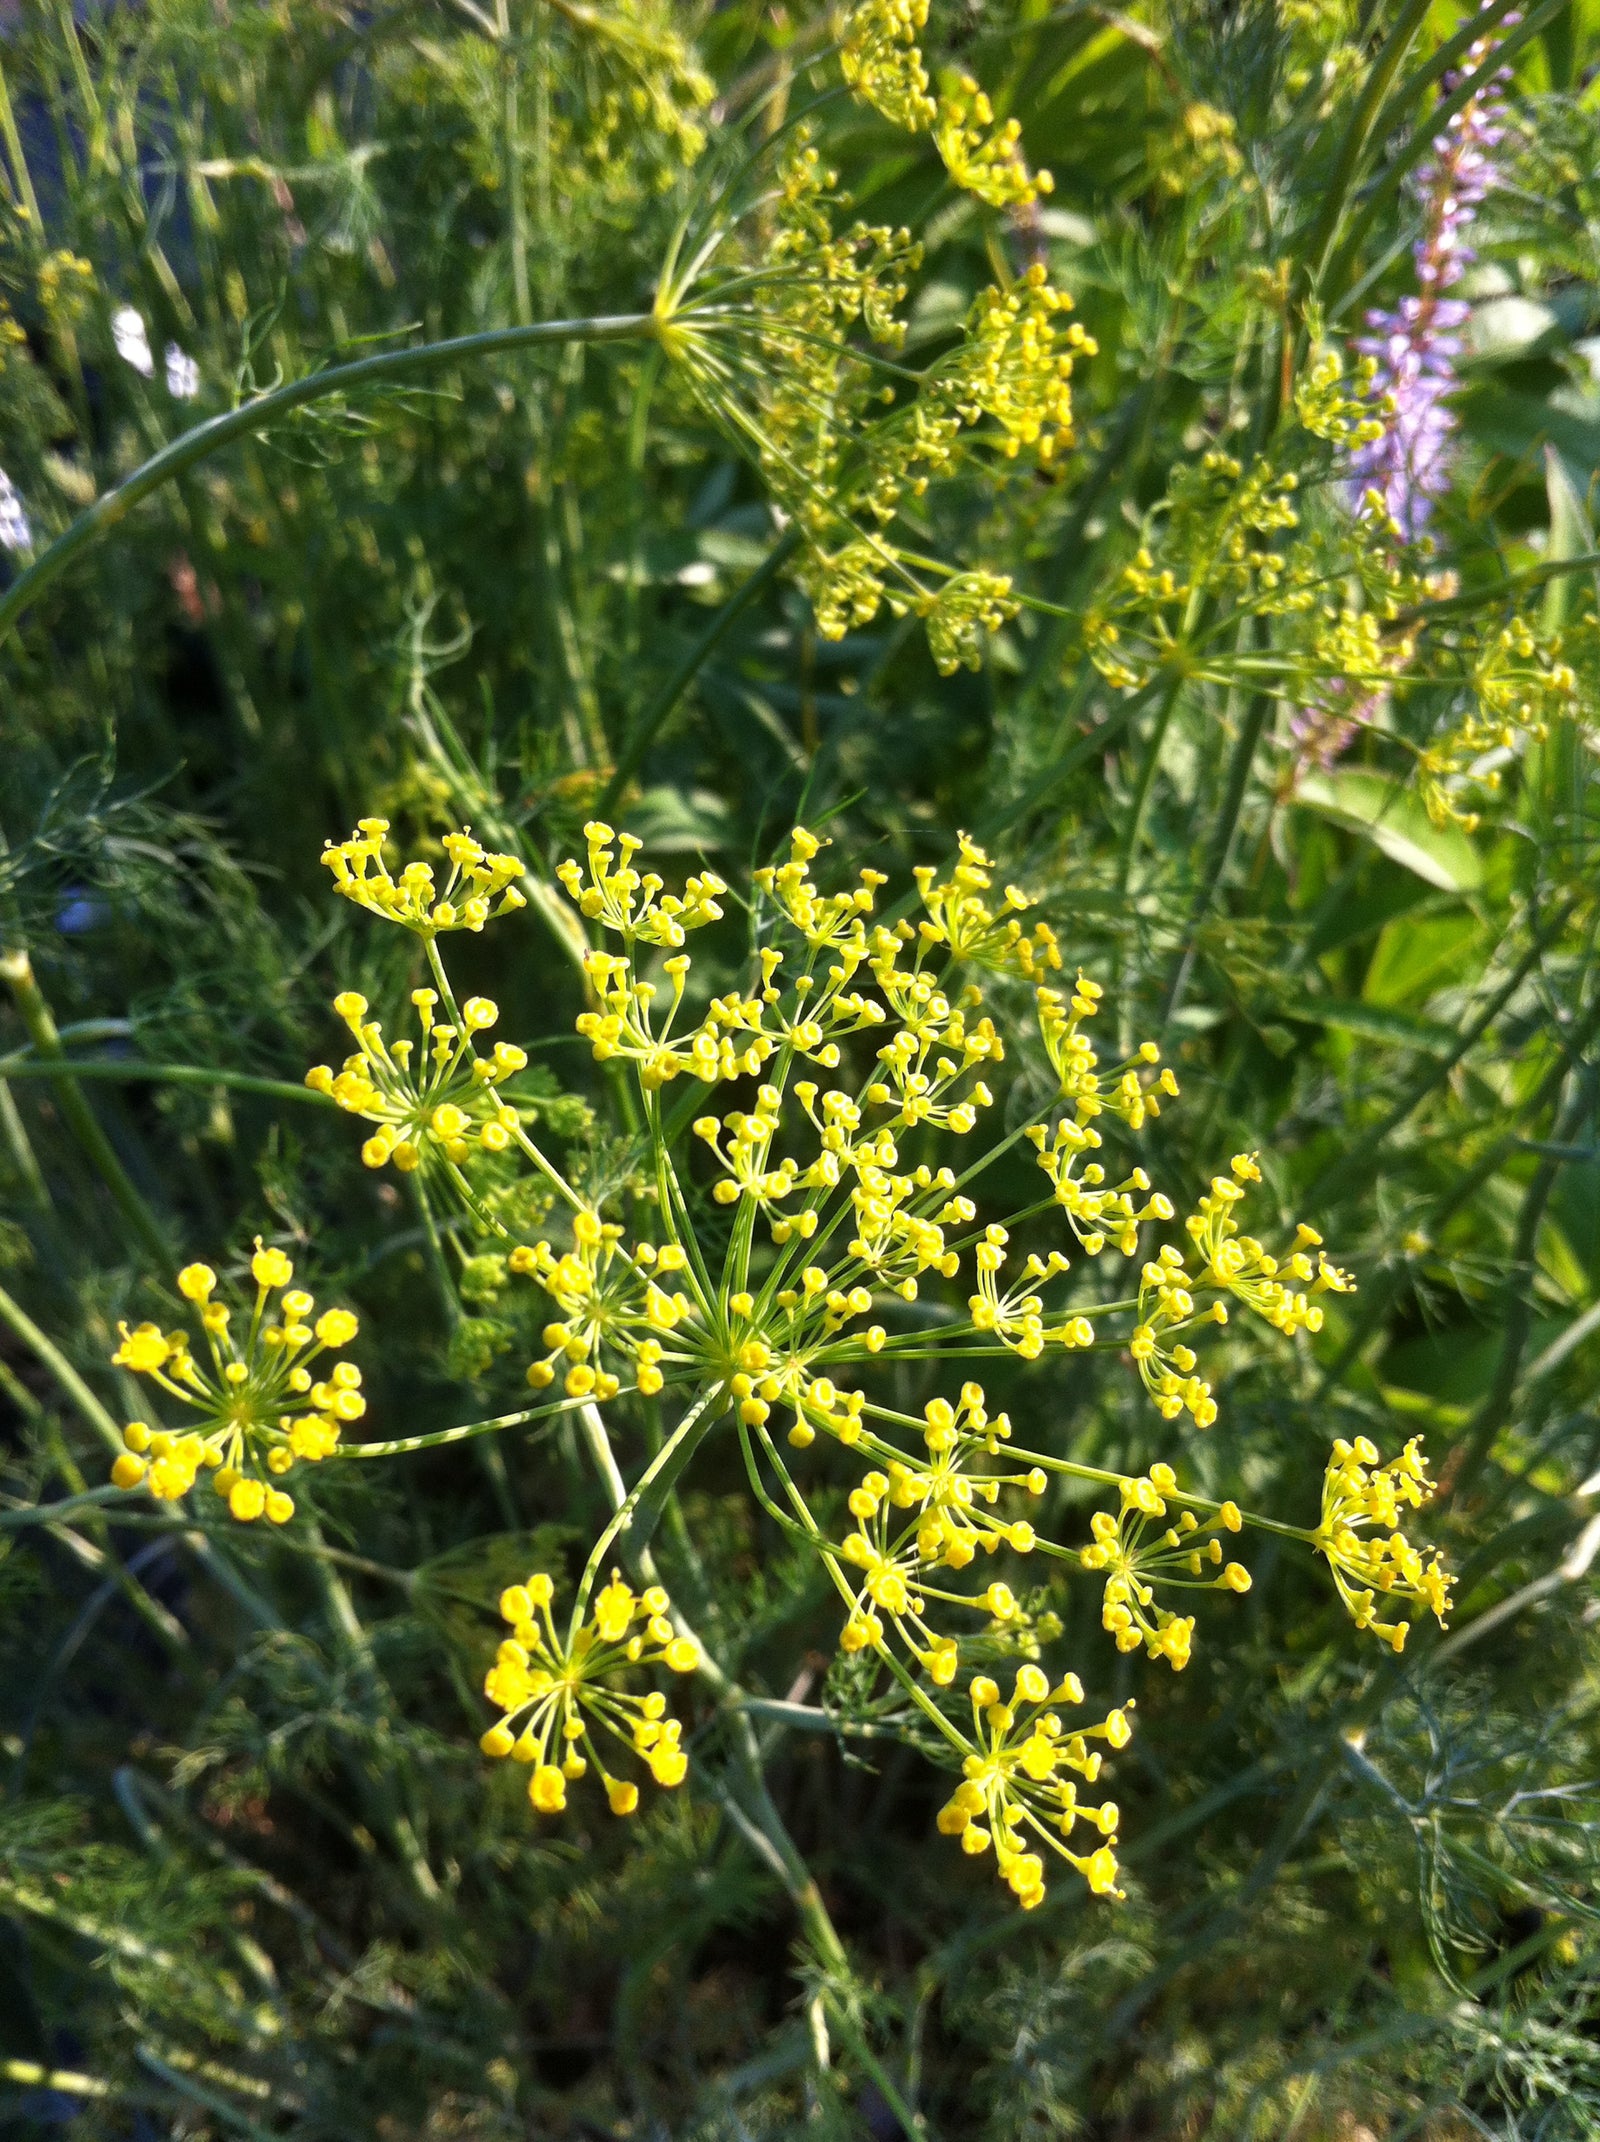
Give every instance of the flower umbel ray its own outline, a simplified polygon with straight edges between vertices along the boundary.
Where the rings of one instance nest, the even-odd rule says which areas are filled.
[[[1276,1347],[1305,1347],[1352,1282],[1303,1223],[1276,1246],[1240,1230],[1241,1203],[1264,1184],[1255,1154],[1239,1152],[1186,1218],[1131,1157],[1111,1160],[1180,1096],[1154,1041],[1108,1064],[1092,1039],[1103,991],[1080,969],[1070,981],[1056,929],[966,836],[952,868],[914,870],[915,917],[879,918],[885,874],[868,866],[841,883],[817,877],[826,843],[802,826],[748,884],[749,967],[697,989],[689,939],[720,924],[730,887],[707,871],[676,892],[639,862],[641,841],[597,820],[557,878],[597,938],[583,960],[590,998],[576,1025],[595,1058],[634,1080],[649,1199],[599,1202],[569,1184],[515,1099],[516,1043],[474,1046],[499,1015],[485,998],[458,1005],[435,940],[435,910],[385,893],[361,905],[422,935],[433,984],[413,994],[429,1061],[417,1067],[356,998],[335,1005],[358,1045],[343,1071],[311,1074],[374,1126],[368,1164],[425,1170],[550,1306],[527,1380],[588,1412],[600,1434],[647,1406],[654,1453],[590,1553],[563,1636],[551,1618],[555,1581],[542,1572],[503,1595],[506,1638],[485,1687],[502,1714],[483,1747],[528,1764],[534,1805],[559,1813],[569,1784],[596,1769],[617,1812],[632,1811],[639,1789],[614,1766],[619,1748],[674,1786],[686,1762],[661,1692],[636,1685],[644,1668],[690,1673],[702,1658],[659,1589],[599,1578],[644,1496],[669,1494],[705,1436],[733,1431],[759,1507],[821,1565],[840,1607],[839,1644],[858,1685],[893,1685],[960,1780],[939,1824],[994,1864],[1024,1906],[1038,1902],[1052,1852],[1103,1896],[1116,1892],[1115,1805],[1079,1806],[1077,1793],[1128,1740],[1128,1705],[1087,1729],[1063,1721],[1082,1683],[1030,1657],[1060,1635],[1050,1588],[1089,1573],[1103,1585],[1102,1624],[1118,1649],[1185,1666],[1200,1622],[1167,1596],[1245,1592],[1251,1578],[1222,1540],[1257,1525],[1321,1550],[1362,1627],[1378,1592],[1442,1608],[1444,1577],[1402,1542],[1363,1536],[1391,1501],[1414,1501],[1415,1451],[1386,1469],[1337,1458],[1338,1490],[1317,1533],[1181,1487],[1172,1462],[1123,1475],[1016,1431],[971,1376],[909,1415],[891,1401],[910,1367],[937,1385],[953,1362],[1031,1363],[1125,1352],[1163,1421],[1206,1428],[1219,1408],[1197,1352],[1235,1308]],[[560,1223],[533,1241],[508,1233],[480,1185],[506,1166],[536,1171],[561,1191]],[[817,1516],[837,1446],[860,1462],[842,1533]],[[1051,1489],[1071,1480],[1116,1493],[1082,1535]],[[1031,1147],[1044,1184],[1023,1208],[997,1193]],[[1000,1700],[997,1661],[1021,1654],[1012,1697]],[[1067,1842],[1083,1824],[1101,1837],[1081,1854]],[[1121,1263],[1127,1276],[1095,1288],[1091,1276]]]

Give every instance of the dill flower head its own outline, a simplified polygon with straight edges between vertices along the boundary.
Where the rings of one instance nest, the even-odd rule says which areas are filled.
[[[676,1675],[694,1672],[701,1659],[694,1639],[673,1632],[667,1593],[657,1585],[636,1596],[616,1572],[595,1597],[591,1617],[559,1637],[550,1611],[555,1587],[547,1574],[537,1573],[501,1594],[500,1613],[512,1628],[485,1680],[485,1694],[504,1714],[481,1738],[483,1753],[530,1766],[528,1797],[539,1813],[558,1813],[565,1807],[567,1783],[583,1778],[593,1762],[615,1815],[629,1815],[639,1804],[638,1784],[607,1769],[604,1748],[614,1742],[641,1760],[658,1786],[671,1789],[683,1782],[688,1759],[680,1744],[681,1725],[666,1715],[666,1699],[658,1690],[639,1695],[623,1685],[638,1667],[663,1666]]]
[[[237,1520],[285,1523],[294,1514],[293,1498],[274,1483],[300,1462],[319,1462],[336,1452],[343,1427],[361,1418],[366,1410],[359,1367],[339,1360],[319,1376],[311,1368],[321,1355],[342,1351],[357,1334],[357,1318],[345,1308],[329,1308],[317,1316],[312,1296],[292,1286],[293,1266],[281,1250],[265,1247],[258,1236],[250,1269],[257,1286],[253,1305],[238,1312],[217,1294],[217,1274],[207,1264],[191,1263],[177,1274],[177,1288],[197,1314],[204,1342],[197,1357],[187,1329],[122,1323],[113,1363],[150,1379],[171,1401],[183,1425],[168,1428],[136,1419],[124,1429],[127,1448],[112,1467],[112,1479],[123,1489],[145,1486],[159,1500],[174,1500],[189,1492],[203,1469]]]
[[[1426,1559],[1398,1527],[1402,1511],[1423,1508],[1435,1493],[1419,1438],[1410,1439],[1399,1457],[1380,1465],[1377,1447],[1364,1435],[1353,1442],[1336,1439],[1324,1481],[1321,1522],[1312,1536],[1313,1545],[1327,1558],[1338,1592],[1358,1629],[1369,1630],[1397,1653],[1404,1649],[1409,1623],[1379,1620],[1380,1602],[1385,1599],[1414,1603],[1432,1611],[1442,1626],[1449,1610],[1452,1581],[1435,1552]]]
[[[499,1021],[498,1007],[489,999],[473,995],[458,1007],[450,1000],[447,1019],[439,1019],[440,992],[420,987],[410,994],[421,1036],[420,1054],[410,1037],[386,1043],[380,1021],[367,1019],[368,1001],[356,991],[342,992],[332,1005],[358,1045],[336,1075],[329,1065],[312,1066],[304,1083],[331,1096],[341,1108],[377,1126],[360,1154],[366,1167],[456,1174],[474,1149],[498,1154],[521,1139],[521,1112],[501,1095],[500,1085],[527,1067],[526,1051],[502,1040],[481,1054],[476,1041]]]
[[[1009,1584],[996,1579],[971,1592],[951,1589],[951,1577],[1004,1548],[1025,1557],[1036,1545],[1034,1525],[1001,1492],[1021,1489],[1032,1502],[1044,1494],[1048,1478],[1040,1467],[996,1469],[993,1462],[1012,1433],[1007,1415],[989,1416],[983,1387],[969,1381],[962,1389],[958,1406],[936,1397],[925,1406],[925,1462],[908,1463],[874,1435],[870,1443],[884,1453],[884,1468],[868,1472],[847,1499],[856,1524],[839,1547],[839,1561],[853,1572],[841,1582],[849,1610],[839,1641],[846,1654],[886,1648],[889,1630],[936,1686],[950,1686],[960,1666],[960,1639],[936,1628],[928,1616],[943,1606],[980,1614],[991,1622],[1008,1623],[1019,1611]]]
[[[880,915],[884,873],[867,867],[832,887],[815,874],[825,842],[797,826],[782,858],[751,873],[749,967],[709,999],[693,988],[689,935],[721,918],[727,885],[708,871],[675,892],[637,864],[641,842],[596,819],[557,879],[601,940],[583,955],[590,1001],[576,1022],[596,1061],[631,1073],[653,1181],[650,1238],[564,1179],[498,1093],[519,1052],[481,1059],[471,1041],[496,1015],[484,999],[457,1008],[436,947],[427,948],[436,986],[416,994],[430,1063],[385,1040],[359,996],[339,1000],[358,1053],[311,1079],[377,1125],[372,1163],[432,1167],[458,1204],[506,1241],[505,1266],[552,1304],[527,1380],[593,1412],[639,1394],[659,1404],[660,1441],[630,1496],[688,1465],[703,1437],[735,1437],[752,1491],[770,1518],[821,1565],[843,1609],[839,1641],[862,1686],[891,1682],[964,1767],[940,1827],[987,1851],[1024,1906],[1042,1897],[1049,1845],[1100,1894],[1116,1895],[1115,1807],[1079,1807],[1076,1790],[1128,1736],[1126,1713],[1074,1732],[1054,1707],[1083,1695],[1030,1662],[1007,1703],[983,1670],[996,1655],[1027,1658],[1061,1632],[1059,1615],[1018,1595],[1016,1562],[1100,1578],[1102,1625],[1120,1651],[1186,1666],[1197,1619],[1169,1602],[1179,1592],[1248,1590],[1251,1578],[1222,1538],[1256,1522],[1323,1548],[1364,1627],[1355,1589],[1442,1585],[1343,1506],[1317,1536],[1181,1490],[1167,1463],[1131,1477],[1081,1463],[1047,1437],[1031,1449],[976,1380],[905,1413],[902,1365],[1126,1349],[1162,1417],[1208,1427],[1218,1408],[1189,1338],[1228,1321],[1230,1298],[1288,1340],[1319,1329],[1323,1296],[1352,1286],[1304,1225],[1280,1251],[1241,1231],[1237,1208],[1262,1171],[1247,1151],[1214,1179],[1175,1242],[1148,1243],[1178,1215],[1141,1166],[1109,1165],[1107,1143],[1137,1136],[1179,1092],[1153,1041],[1107,1063],[1092,1040],[1104,993],[1081,969],[1068,985],[1057,934],[969,837],[951,867],[913,872],[920,914]],[[620,1577],[588,1595],[633,1505],[627,1501],[595,1547],[566,1635],[557,1634],[545,1575],[504,1595],[511,1631],[485,1686],[503,1714],[482,1745],[530,1765],[533,1804],[550,1813],[593,1764],[619,1813],[633,1809],[638,1786],[606,1769],[604,1751],[622,1741],[669,1787],[686,1761],[661,1693],[635,1690],[634,1668],[689,1672],[698,1656],[655,1587],[638,1597]],[[535,1167],[560,1200],[548,1240],[513,1241],[463,1166],[478,1147]],[[833,1443],[859,1460],[843,1532],[820,1524],[792,1455]],[[1068,1478],[1114,1488],[1121,1507],[1095,1515],[1086,1544],[1051,1536],[1050,1484]],[[1137,1275],[1104,1301],[1081,1286],[1098,1259],[1123,1257]],[[1017,1202],[1013,1176],[1027,1140],[1050,1189]],[[973,1670],[971,1732],[951,1721],[952,1693]],[[1409,1495],[1384,1472],[1361,1508]],[[1085,1821],[1102,1841],[1079,1855],[1066,1842]],[[928,1290],[936,1315],[908,1314]]]
[[[964,1851],[975,1856],[994,1848],[997,1871],[1026,1910],[1037,1906],[1045,1894],[1047,1860],[1034,1846],[1039,1843],[1078,1870],[1095,1895],[1118,1896],[1115,1845],[1120,1809],[1111,1801],[1093,1807],[1078,1801],[1077,1777],[1093,1784],[1104,1762],[1095,1740],[1119,1751],[1132,1736],[1125,1705],[1091,1728],[1072,1728],[1054,1706],[1080,1704],[1085,1696],[1077,1674],[1068,1674],[1054,1688],[1040,1666],[1030,1663],[1018,1669],[1010,1700],[1002,1700],[999,1685],[988,1675],[977,1675],[970,1685],[971,1729],[949,1728],[952,1745],[961,1752],[963,1779],[936,1817],[940,1833],[959,1837]],[[1080,1855],[1066,1843],[1079,1823],[1098,1832],[1103,1842]]]
[[[381,855],[390,822],[376,817],[360,820],[356,832],[343,842],[326,844],[321,860],[333,872],[337,891],[374,915],[401,923],[429,940],[441,932],[463,929],[480,931],[491,918],[523,907],[527,902],[515,882],[522,874],[523,864],[514,856],[488,853],[466,827],[445,837],[443,845],[450,867],[443,887],[436,886],[434,868],[419,859],[406,866],[398,880],[390,876]]]

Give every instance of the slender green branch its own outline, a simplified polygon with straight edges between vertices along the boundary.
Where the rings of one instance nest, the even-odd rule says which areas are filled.
[[[1427,113],[1426,121],[1417,125],[1405,150],[1395,158],[1368,191],[1336,255],[1320,269],[1316,288],[1335,300],[1342,295],[1344,280],[1349,274],[1368,230],[1401,186],[1408,173],[1422,160],[1447,124],[1506,66],[1514,55],[1569,5],[1569,0],[1541,0],[1498,40],[1483,62]],[[1328,304],[1330,313],[1338,309],[1336,303]]]
[[[62,1353],[4,1288],[0,1286],[0,1322],[7,1324],[50,1372],[89,1425],[113,1451],[120,1454],[125,1447],[121,1432],[105,1407]]]
[[[64,1067],[66,1057],[50,1007],[39,988],[26,950],[19,947],[0,951],[0,980],[5,980],[39,1057],[54,1061],[54,1091],[63,1116],[140,1241],[160,1270],[167,1267],[171,1255],[164,1231],[126,1171],[98,1119]]]
[[[553,321],[493,329],[357,359],[262,394],[180,435],[86,509],[0,597],[0,644],[12,631],[22,616],[83,552],[103,539],[150,495],[240,438],[262,432],[293,411],[359,387],[380,387],[458,361],[578,341],[605,342],[651,339],[658,330],[653,314],[643,313]]]
[[[658,1481],[668,1488],[710,1423],[724,1395],[723,1385],[716,1383],[708,1387],[689,1408],[626,1496],[597,1540],[583,1572],[574,1601],[572,1627],[574,1635],[581,1624],[592,1587],[608,1552],[620,1534],[631,1530],[643,1497]]]
[[[581,1400],[568,1399],[545,1406],[532,1408],[408,1438],[341,1446],[338,1455],[347,1459],[387,1458],[450,1445],[570,1412],[584,1404]]]
[[[59,1523],[80,1513],[126,1498],[126,1491],[112,1485],[107,1485],[77,1493],[50,1504],[36,1504],[0,1510],[0,1530],[17,1530]]]
[[[1379,111],[1411,45],[1428,14],[1432,0],[1405,0],[1385,43],[1369,73],[1355,109],[1348,122],[1332,174],[1320,192],[1318,212],[1300,254],[1309,288],[1319,287],[1344,208]]]
[[[64,1054],[58,1063],[27,1052],[0,1058],[0,1078],[10,1081],[20,1078],[39,1077],[59,1079],[68,1072],[73,1079],[89,1078],[128,1082],[144,1080],[192,1085],[205,1088],[222,1087],[327,1108],[336,1106],[329,1095],[294,1082],[200,1066],[151,1062],[137,1059],[76,1059]]]

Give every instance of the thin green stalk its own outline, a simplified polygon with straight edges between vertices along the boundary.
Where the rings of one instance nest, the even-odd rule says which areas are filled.
[[[501,77],[501,109],[514,305],[519,325],[531,324],[533,315],[528,263],[527,230],[521,148],[518,53],[512,38],[508,0],[495,0],[495,29],[499,47],[498,60]]]
[[[1569,902],[1533,938],[1512,972],[1477,1017],[1464,1029],[1455,1047],[1446,1056],[1434,1060],[1403,1094],[1384,1117],[1325,1166],[1303,1194],[1307,1206],[1327,1205],[1351,1180],[1359,1178],[1390,1136],[1450,1075],[1501,1014],[1551,944],[1561,935],[1574,909]]]
[[[0,63],[0,136],[4,141],[20,206],[26,213],[31,241],[34,246],[42,246],[45,238],[45,227],[15,117],[4,66]]]
[[[1332,174],[1321,192],[1317,216],[1300,252],[1307,289],[1320,286],[1330,250],[1363,153],[1390,86],[1429,11],[1431,0],[1405,0],[1385,43],[1369,73],[1360,98],[1348,122]]]
[[[275,2142],[275,2138],[265,2129],[217,2091],[210,2089],[174,2068],[145,2046],[140,2046],[135,2055],[143,2066],[181,2096],[187,2098],[224,2123],[237,2129],[253,2142]]]
[[[652,339],[658,331],[652,314],[624,314],[493,329],[358,359],[314,374],[257,397],[182,434],[80,514],[0,599],[0,643],[9,635],[22,615],[82,552],[99,542],[155,491],[240,438],[259,433],[293,411],[358,387],[387,384],[452,362],[575,341],[605,342]]]
[[[1231,756],[1223,803],[1204,877],[1186,925],[1184,946],[1171,979],[1158,1030],[1164,1036],[1180,1006],[1195,959],[1197,935],[1225,876],[1233,849],[1257,751],[1274,703],[1271,695],[1260,691],[1252,697]]]
[[[51,1201],[42,1170],[8,1082],[0,1077],[0,1123],[28,1201],[38,1211],[49,1212]]]
[[[1498,1432],[1506,1424],[1533,1322],[1533,1283],[1539,1234],[1563,1160],[1552,1153],[1541,1160],[1523,1198],[1503,1288],[1502,1340],[1493,1380],[1464,1441],[1464,1456],[1440,1492],[1440,1502],[1466,1494],[1487,1460]],[[1594,1076],[1579,1079],[1576,1090],[1557,1121],[1553,1142],[1560,1144],[1570,1137],[1595,1108]]]
[[[443,1249],[443,1245],[422,1176],[419,1171],[408,1178],[422,1225],[428,1264],[448,1330],[453,1333],[463,1320],[463,1312]],[[504,1525],[512,1531],[519,1529],[522,1522],[502,1453],[497,1445],[488,1444],[477,1447],[474,1453],[484,1473]],[[428,948],[442,982],[443,974],[430,939]],[[447,999],[453,1014],[459,1018],[447,988]],[[451,1439],[466,1440],[457,1434]]]
[[[64,1052],[58,1062],[18,1052],[0,1059],[0,1081],[37,1077],[59,1079],[68,1072],[74,1080],[85,1078],[130,1082],[145,1080],[207,1087],[222,1087],[283,1100],[306,1102],[321,1108],[337,1107],[329,1095],[294,1082],[206,1067],[128,1059],[77,1060]]]
[[[333,1627],[344,1637],[377,1717],[385,1723],[391,1701],[369,1638],[348,1591],[330,1561],[320,1558],[316,1564],[317,1577]],[[430,1903],[437,1903],[441,1894],[438,1880],[428,1862],[411,1819],[400,1804],[392,1774],[364,1771],[365,1783],[380,1807],[401,1861],[419,1894]],[[313,1522],[306,1531],[313,1544],[322,1545],[320,1532]]]
[[[719,1667],[702,1640],[696,1638],[701,1660],[700,1673],[716,1693],[719,1707],[730,1720],[736,1752],[754,1808],[753,1815],[740,1806],[726,1789],[724,1802],[742,1833],[782,1880],[818,1961],[831,1984],[849,1989],[852,1978],[848,1955],[812,1875],[771,1798],[746,1693]],[[586,1436],[615,1509],[612,1532],[624,1530],[645,1481],[627,1494],[598,1408],[590,1406],[583,1413]],[[650,1580],[655,1576],[646,1548],[633,1550],[632,1557]],[[602,1551],[597,1548],[584,1582],[590,1583]],[[674,1618],[684,1634],[694,1635],[679,1614]],[[670,1438],[655,1462],[668,1455]]]
[[[1464,108],[1531,38],[1566,9],[1570,0],[1542,0],[1499,40],[1482,65],[1464,79],[1448,97],[1441,100],[1415,128],[1411,140],[1366,193],[1360,209],[1337,253],[1318,276],[1317,289],[1337,301],[1369,229],[1402,185],[1406,176],[1426,155],[1451,118]],[[1330,302],[1327,309],[1334,313],[1337,304]]]
[[[438,1448],[556,1416],[580,1408],[585,1401],[569,1399],[545,1406],[530,1408],[450,1428],[401,1439],[341,1446],[338,1456],[347,1459],[388,1458]]]
[[[871,2051],[848,2004],[830,1987],[824,1987],[824,1997],[835,2024],[849,2049],[865,2069],[905,2134],[911,2137],[931,2137],[932,2131],[923,2116],[914,2109],[878,2059]]]
[[[573,1633],[581,1626],[590,1593],[608,1552],[620,1534],[631,1531],[643,1497],[659,1482],[666,1493],[716,1415],[715,1410],[725,1393],[719,1382],[702,1393],[688,1409],[624,1499],[597,1540],[583,1572],[574,1601],[571,1625]],[[640,1528],[640,1544],[648,1540],[650,1526]]]
[[[165,1232],[126,1172],[103,1129],[72,1078],[63,1068],[66,1058],[49,1005],[39,989],[26,950],[18,948],[0,951],[0,978],[8,984],[19,1013],[40,1057],[55,1060],[54,1091],[63,1116],[157,1268],[165,1270],[171,1256]]]
[[[1312,1402],[1317,1405],[1341,1384],[1349,1365],[1359,1357],[1371,1333],[1383,1320],[1401,1284],[1401,1275],[1391,1268],[1363,1286],[1361,1310],[1336,1357],[1324,1369]],[[1492,1179],[1519,1148],[1519,1138],[1509,1132],[1496,1140],[1452,1185],[1446,1196],[1430,1213],[1430,1225],[1435,1235]],[[1600,999],[1598,995],[1584,1019],[1563,1038],[1561,1054],[1510,1119],[1535,1114],[1558,1093],[1570,1070],[1600,1030]],[[1529,1367],[1529,1381],[1563,1357],[1554,1346]]]
[[[114,1453],[120,1454],[125,1447],[122,1434],[115,1421],[69,1361],[4,1288],[0,1286],[0,1322],[5,1322],[51,1373],[87,1423]]]
[[[1161,703],[1146,747],[1137,787],[1125,829],[1118,864],[1118,893],[1125,899],[1130,881],[1135,856],[1142,837],[1149,801],[1162,752],[1183,679],[1175,674]]]

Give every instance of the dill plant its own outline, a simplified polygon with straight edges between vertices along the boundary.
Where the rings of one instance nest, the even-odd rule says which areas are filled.
[[[1592,1556],[1593,960],[1590,722],[1596,671],[1575,292],[1594,276],[1582,27],[1555,9],[1146,11],[1118,21],[876,0],[830,15],[455,2],[437,21],[162,4],[134,15],[37,9],[6,42],[0,402],[7,744],[4,1319],[13,1773],[0,1901],[21,1930],[2,2067],[20,2120],[226,2132],[849,2131],[1580,2134],[1593,2109],[1592,1733],[1582,1604]],[[1485,267],[1448,463],[1428,463],[1429,521],[1390,484],[1408,410],[1364,345],[1372,298],[1404,319],[1451,139],[1502,96],[1468,235]],[[333,937],[342,1068],[303,976],[330,956],[312,857],[360,813],[335,874],[387,929]],[[1544,343],[1495,345],[1497,275],[1547,320]],[[1079,1289],[1125,1253],[1138,1273],[1111,1301]],[[1011,1890],[963,1878],[956,1839]],[[1467,1613],[1441,1638],[1449,1565]]]

